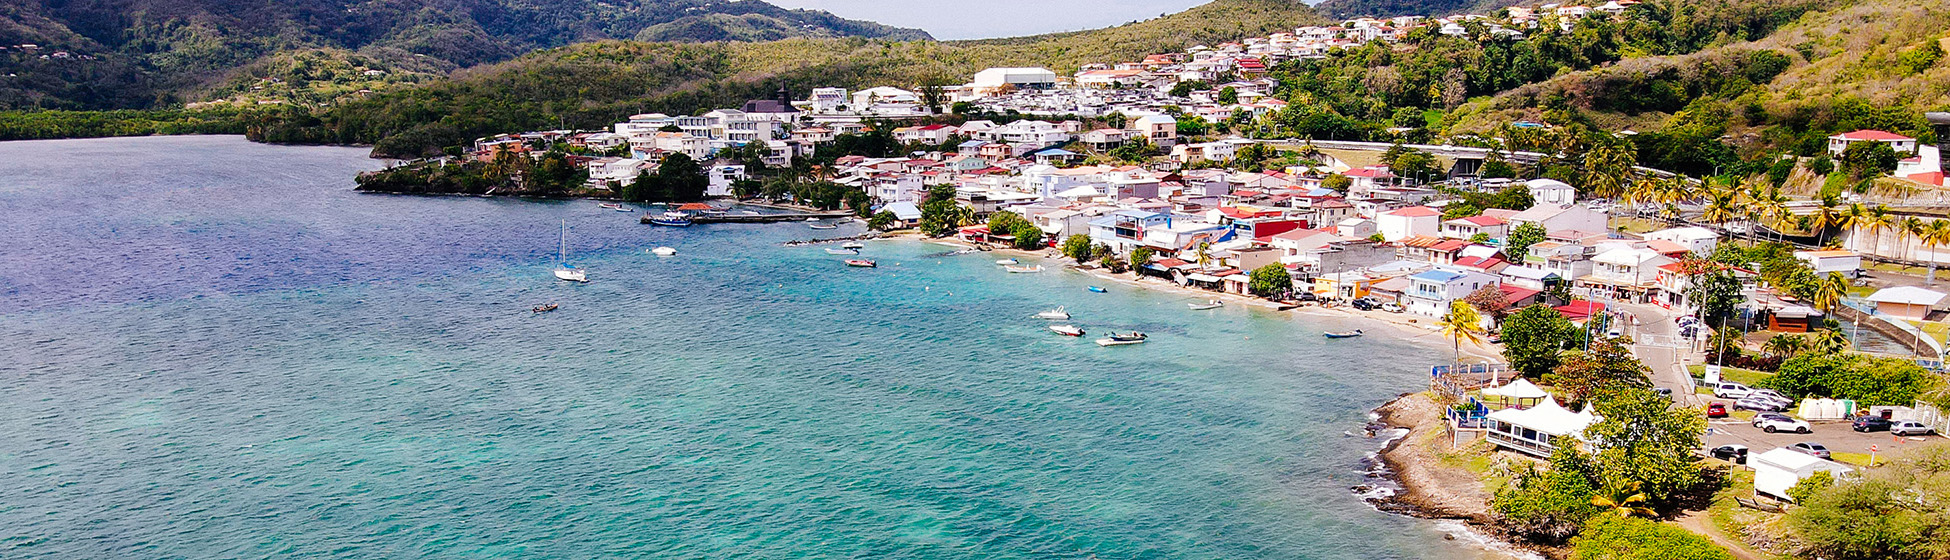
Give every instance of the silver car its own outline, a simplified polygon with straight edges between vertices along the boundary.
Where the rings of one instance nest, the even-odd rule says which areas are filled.
[[[1908,420],[1894,422],[1888,430],[1894,435],[1907,436],[1918,436],[1929,435],[1935,432],[1933,428],[1920,422]]]

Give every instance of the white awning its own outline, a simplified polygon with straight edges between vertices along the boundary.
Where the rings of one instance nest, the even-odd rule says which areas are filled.
[[[1597,420],[1595,416],[1587,412],[1572,412],[1557,404],[1553,399],[1545,398],[1542,402],[1528,409],[1505,409],[1490,413],[1486,418],[1499,422],[1531,429],[1543,433],[1555,436],[1562,436],[1579,434]]]
[[[1188,280],[1204,282],[1215,282],[1221,280],[1217,277],[1200,273],[1193,273],[1186,276]]]
[[[1482,393],[1488,396],[1497,396],[1518,399],[1539,399],[1549,397],[1548,393],[1539,387],[1525,379],[1519,378],[1501,387],[1483,388]]]

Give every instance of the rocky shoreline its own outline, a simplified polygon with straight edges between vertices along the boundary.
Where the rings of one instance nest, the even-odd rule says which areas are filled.
[[[1436,450],[1436,446],[1446,446],[1443,407],[1424,393],[1405,393],[1372,411],[1374,419],[1367,428],[1372,432],[1400,430],[1377,454],[1378,466],[1369,473],[1392,492],[1366,491],[1368,501],[1380,511],[1423,519],[1452,521],[1487,549],[1519,558],[1534,559],[1564,557],[1564,552],[1512,542],[1503,538],[1494,527],[1489,503],[1492,495],[1477,475],[1461,467],[1446,465]]]

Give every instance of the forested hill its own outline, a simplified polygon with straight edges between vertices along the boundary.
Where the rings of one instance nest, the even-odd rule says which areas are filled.
[[[317,48],[355,51],[374,66],[445,70],[504,60],[539,48],[606,39],[638,39],[678,42],[715,41],[763,41],[797,37],[864,37],[903,40],[930,40],[926,32],[845,19],[821,11],[785,9],[756,0],[14,0],[0,6],[0,103],[0,109],[62,108],[67,109],[140,108],[178,103],[231,70],[280,53]]]
[[[579,44],[538,52],[510,61],[462,71],[450,78],[343,103],[315,113],[292,110],[279,117],[253,122],[249,132],[254,139],[276,142],[375,144],[376,155],[415,156],[490,134],[559,126],[600,128],[632,114],[652,111],[680,114],[738,105],[749,99],[768,98],[781,84],[800,94],[819,86],[857,87],[875,85],[915,86],[960,83],[980,69],[993,66],[1042,65],[1067,74],[1082,64],[1138,60],[1148,54],[1181,51],[1196,44],[1213,44],[1326,22],[1304,4],[1287,0],[1218,0],[1182,13],[1106,29],[1009,39],[953,42],[846,39],[792,39],[774,42],[693,44],[613,41]]]
[[[1521,4],[1522,0],[1327,0],[1315,5],[1315,9],[1329,17],[1337,19],[1349,19],[1359,17],[1375,17],[1382,18],[1407,15],[1444,16],[1467,13],[1487,14],[1499,8]]]

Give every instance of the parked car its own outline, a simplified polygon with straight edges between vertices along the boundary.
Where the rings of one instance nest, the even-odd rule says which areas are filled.
[[[1755,396],[1765,397],[1776,400],[1787,401],[1792,402],[1792,399],[1778,392],[1771,389],[1759,388],[1755,388],[1747,397],[1757,397]]]
[[[1380,304],[1379,309],[1393,313],[1404,313],[1406,309],[1397,303],[1391,302]]]
[[[1367,311],[1372,310],[1378,307],[1378,302],[1371,298],[1364,297],[1362,298],[1357,298],[1351,302],[1351,306],[1359,310]]]
[[[1892,427],[1892,421],[1878,416],[1869,415],[1856,417],[1851,423],[1851,427],[1855,431],[1864,433],[1878,431],[1889,431]]]
[[[1803,434],[1811,433],[1811,425],[1805,421],[1776,413],[1763,413],[1756,416],[1753,422],[1754,426],[1767,433],[1775,433],[1781,431],[1785,431]]]
[[[1316,293],[1303,291],[1294,294],[1295,301],[1308,302],[1318,301],[1319,297]]]
[[[1711,402],[1706,409],[1706,414],[1708,418],[1720,418],[1727,417],[1729,413],[1727,405],[1722,402]]]
[[[1821,444],[1812,442],[1801,442],[1789,446],[1788,449],[1823,459],[1831,459],[1831,454],[1829,450]]]
[[[1709,454],[1712,458],[1724,460],[1738,464],[1745,464],[1748,456],[1749,450],[1746,446],[1737,444],[1729,444],[1720,446],[1712,449]]]
[[[1934,429],[1923,423],[1911,420],[1894,422],[1888,430],[1895,435],[1911,436],[1928,435],[1934,433]]]
[[[1714,389],[1713,393],[1715,397],[1722,398],[1737,399],[1742,398],[1753,392],[1753,389],[1740,383],[1720,383]]]
[[[1784,411],[1791,407],[1792,402],[1787,400],[1779,400],[1757,395],[1750,395],[1737,400],[1734,406],[1736,409],[1772,412],[1779,412]]]

